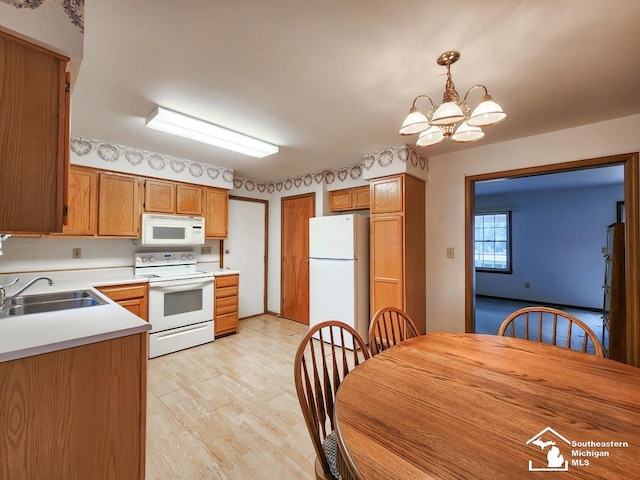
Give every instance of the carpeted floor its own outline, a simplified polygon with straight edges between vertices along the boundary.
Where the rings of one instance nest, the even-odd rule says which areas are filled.
[[[490,297],[476,296],[476,319],[475,332],[486,334],[497,334],[499,328],[504,319],[511,313],[521,308],[528,306],[534,306],[537,304],[494,298]],[[559,308],[568,312],[577,317],[588,325],[596,334],[603,345],[605,344],[602,337],[603,333],[601,316],[603,312],[566,308]]]

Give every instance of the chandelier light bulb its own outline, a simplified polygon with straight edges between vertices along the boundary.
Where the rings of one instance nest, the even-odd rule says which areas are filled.
[[[468,121],[469,125],[482,127],[485,126],[495,125],[502,122],[507,118],[507,114],[503,112],[502,108],[487,95],[474,111],[472,113]]]
[[[429,128],[429,122],[427,118],[413,106],[405,119],[399,131],[400,135],[409,135],[421,132]]]
[[[441,128],[435,125],[433,125],[421,133],[417,141],[416,140],[416,145],[424,147],[434,145],[441,142],[445,138],[444,133]]]
[[[485,135],[481,128],[476,126],[469,125],[469,122],[463,122],[451,136],[451,140],[462,143],[468,142],[472,142],[477,141],[482,139]]]

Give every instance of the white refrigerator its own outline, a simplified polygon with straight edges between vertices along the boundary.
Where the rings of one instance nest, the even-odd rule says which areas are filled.
[[[339,320],[355,328],[367,344],[369,320],[369,217],[355,214],[348,214],[310,218],[309,230],[310,300],[310,327],[327,320]],[[346,347],[353,349],[353,343],[350,337],[345,339]],[[338,335],[333,338],[339,343]]]

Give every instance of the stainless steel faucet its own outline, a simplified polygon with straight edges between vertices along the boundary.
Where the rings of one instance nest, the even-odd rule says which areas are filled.
[[[20,295],[21,294],[35,283],[40,280],[47,280],[50,286],[54,286],[54,282],[52,278],[48,276],[38,276],[33,279],[26,284],[10,297],[7,298],[6,295],[5,288],[12,285],[16,284],[19,280],[19,278],[14,279],[13,281],[9,283],[4,285],[0,285],[0,309],[4,308],[7,301]]]

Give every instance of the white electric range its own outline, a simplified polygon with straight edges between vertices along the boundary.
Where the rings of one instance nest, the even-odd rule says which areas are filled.
[[[149,359],[194,346],[214,341],[214,273],[198,271],[194,252],[175,251],[171,252],[136,253],[134,259],[134,274],[149,279],[149,322],[152,327],[149,337]]]

